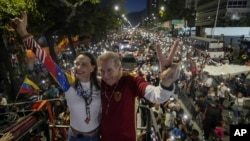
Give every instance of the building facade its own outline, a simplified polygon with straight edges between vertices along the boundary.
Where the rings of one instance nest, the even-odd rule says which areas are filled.
[[[218,27],[229,27],[238,26],[236,27],[243,26],[249,26],[250,12],[250,0],[198,0],[196,10],[196,17],[195,22],[196,30],[196,34],[200,36],[204,36],[202,30],[205,27],[209,27],[213,28]]]

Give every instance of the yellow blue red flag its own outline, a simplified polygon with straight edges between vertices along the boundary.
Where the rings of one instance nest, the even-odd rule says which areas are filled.
[[[20,93],[29,93],[36,92],[40,89],[39,86],[32,81],[28,78],[26,77],[24,80],[23,84],[22,84],[20,89],[19,92]]]

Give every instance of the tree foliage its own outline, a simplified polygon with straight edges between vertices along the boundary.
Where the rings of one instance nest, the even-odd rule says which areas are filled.
[[[166,5],[166,17],[164,17],[168,20],[177,19],[182,19],[184,17],[185,9],[184,11],[185,7],[185,1],[183,0],[169,0],[167,4]]]
[[[0,29],[2,34],[3,34],[0,42],[1,44],[1,60],[2,60],[0,64],[1,68],[0,77],[4,79],[5,84],[9,84],[7,89],[7,93],[12,95],[11,98],[15,98],[19,86],[15,83],[15,79],[16,75],[11,64],[11,55],[16,54],[20,57],[19,62],[21,64],[25,63],[26,60],[20,59],[25,57],[20,55],[23,51],[21,47],[21,43],[18,39],[18,36],[14,35],[15,33],[10,27],[14,27],[14,25],[10,22],[10,18],[19,17],[20,11],[27,11],[28,15],[28,31],[32,33],[36,37],[45,36],[47,40],[52,58],[56,60],[56,55],[54,51],[54,39],[51,37],[58,34],[59,38],[66,35],[70,40],[72,46],[72,41],[71,37],[74,35],[90,35],[96,39],[101,39],[106,35],[106,31],[110,29],[116,29],[120,24],[116,17],[115,13],[110,10],[111,9],[101,7],[99,3],[102,0],[0,0]],[[14,48],[15,52],[8,50],[13,47],[9,44],[5,44],[3,40],[7,40],[13,42],[10,44],[15,44]],[[15,40],[10,40],[8,39],[15,38]],[[9,76],[4,75],[8,72]],[[13,34],[12,37],[8,35]],[[8,82],[11,81],[10,85]]]

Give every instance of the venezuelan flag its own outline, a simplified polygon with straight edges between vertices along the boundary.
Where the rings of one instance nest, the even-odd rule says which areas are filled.
[[[24,80],[23,84],[22,84],[20,89],[19,92],[20,93],[27,93],[36,92],[40,89],[38,85],[37,85],[32,81],[26,77]]]
[[[63,90],[63,91],[67,91],[68,90],[70,86],[70,82],[69,82],[68,78],[61,68],[56,64],[49,54],[47,54],[33,38],[30,38],[24,41],[25,45],[32,49],[32,51],[39,59],[45,66],[50,73],[50,74]]]
[[[49,55],[46,55],[44,62],[44,64],[49,71],[51,76],[55,79],[53,80],[56,80],[59,85],[63,90],[63,91],[67,91],[69,89],[70,85],[70,83],[68,79],[69,75],[68,77],[63,71],[52,59]]]

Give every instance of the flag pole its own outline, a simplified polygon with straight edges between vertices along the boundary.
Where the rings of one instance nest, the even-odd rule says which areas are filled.
[[[19,88],[18,92],[16,96],[14,104],[15,103],[17,102],[17,98],[19,97],[20,91],[22,87],[22,85],[23,85],[26,78],[26,76],[23,81],[21,86]]]

